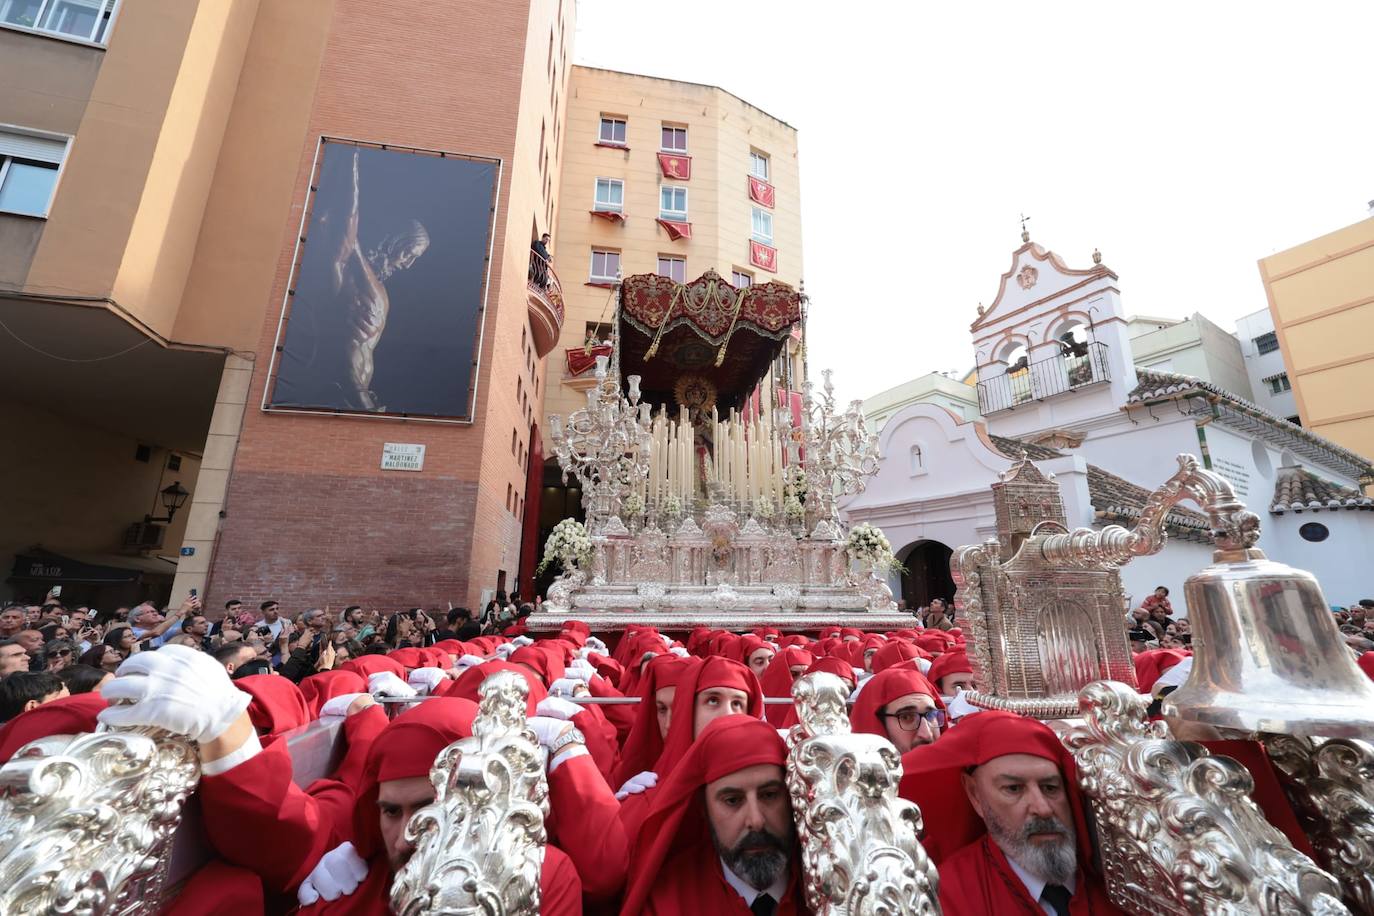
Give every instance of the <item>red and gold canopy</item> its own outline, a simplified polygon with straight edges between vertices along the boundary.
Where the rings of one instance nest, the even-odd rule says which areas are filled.
[[[711,270],[685,286],[663,276],[644,274],[626,277],[621,286],[620,332],[622,376],[642,375],[641,387],[647,401],[676,405],[675,389],[679,389],[684,379],[703,381],[697,388],[715,391],[715,405],[722,411],[739,406],[762,379],[801,316],[800,293],[786,284],[775,281],[738,289]],[[692,404],[687,406],[708,408],[712,405]]]

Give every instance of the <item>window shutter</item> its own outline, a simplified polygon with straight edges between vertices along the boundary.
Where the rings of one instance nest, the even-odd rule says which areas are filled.
[[[68,143],[64,140],[6,131],[0,131],[0,155],[61,164]]]

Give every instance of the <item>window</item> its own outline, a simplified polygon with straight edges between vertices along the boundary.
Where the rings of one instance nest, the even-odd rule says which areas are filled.
[[[746,272],[735,270],[732,273],[732,285],[739,289],[747,288],[753,285],[753,276]]]
[[[623,212],[623,181],[618,179],[598,178],[596,182],[595,195],[595,210],[603,212]]]
[[[1319,543],[1325,540],[1329,537],[1329,529],[1323,524],[1315,522],[1310,522],[1302,525],[1299,529],[1300,537],[1307,541],[1314,543]]]
[[[1268,332],[1252,339],[1255,345],[1258,353],[1262,355],[1279,350],[1279,344],[1277,340],[1276,332]]]
[[[659,256],[657,273],[661,276],[670,278],[679,283],[685,283],[686,269],[685,259],[673,257]]]
[[[674,152],[685,153],[687,149],[687,127],[676,127],[664,125],[662,131],[661,149],[666,152]]]
[[[752,236],[754,240],[770,245],[773,245],[773,219],[772,214],[765,210],[755,207],[752,211]]]
[[[754,177],[765,181],[769,181],[769,159],[767,155],[753,151],[750,151],[750,174]]]
[[[585,326],[586,330],[586,342],[596,341],[599,344],[604,342],[609,343],[611,335],[611,327],[610,323],[602,322],[586,322]]]
[[[105,43],[117,0],[0,0],[0,23],[95,43]]]
[[[61,164],[67,149],[67,140],[38,135],[0,130],[0,211],[42,217],[47,215]]]
[[[591,269],[590,274],[592,282],[618,282],[620,270],[620,252],[597,250],[593,250],[591,257]]]
[[[666,220],[684,222],[688,221],[687,204],[687,188],[678,186],[666,186],[661,186],[661,197],[660,218]]]
[[[623,119],[603,116],[600,121],[599,142],[617,145],[626,145],[626,121]]]
[[[1291,383],[1286,373],[1282,373],[1265,380],[1266,381],[1272,394],[1277,395],[1291,390]]]

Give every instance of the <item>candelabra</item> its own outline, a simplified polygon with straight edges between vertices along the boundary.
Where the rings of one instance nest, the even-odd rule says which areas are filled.
[[[838,524],[837,496],[854,495],[864,491],[868,478],[876,473],[880,460],[877,435],[869,432],[862,411],[862,401],[854,400],[842,414],[837,413],[830,370],[825,370],[823,387],[819,398],[813,398],[811,381],[803,382],[802,437],[807,488],[817,504],[815,510],[818,520]]]
[[[562,469],[564,483],[571,474],[579,481],[582,491],[582,503],[590,533],[598,534],[612,517],[618,516],[623,498],[647,478],[650,441],[650,404],[640,402],[640,375],[628,376],[628,398],[621,393],[618,372],[608,372],[608,356],[597,356],[595,371],[596,384],[587,391],[587,405],[569,415],[566,422],[558,415],[549,415],[549,433],[554,452]]]

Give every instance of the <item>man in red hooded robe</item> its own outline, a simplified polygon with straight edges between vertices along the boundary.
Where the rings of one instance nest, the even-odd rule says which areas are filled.
[[[1052,730],[1040,721],[1004,712],[988,711],[969,717],[934,744],[918,747],[904,756],[900,795],[919,804],[928,831],[923,843],[940,870],[940,903],[945,916],[1010,916],[1014,914],[1064,916],[1119,913],[1108,899],[1100,877],[1091,869],[1092,854],[1082,800],[1076,787],[1073,760]]]
[[[802,899],[798,847],[784,769],[786,750],[775,729],[760,719],[732,714],[712,721],[702,732],[656,794],[635,846],[622,916],[793,916],[807,912]]]

